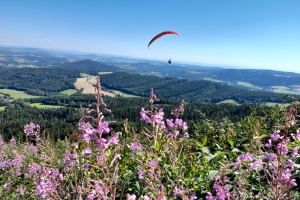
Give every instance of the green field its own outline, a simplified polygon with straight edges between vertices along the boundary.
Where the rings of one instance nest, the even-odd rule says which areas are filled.
[[[259,90],[263,90],[261,89],[263,88],[255,86],[251,84],[252,83],[238,81],[237,84],[238,85],[240,85],[246,87],[255,89]]]
[[[226,103],[227,103],[239,105],[235,100],[231,99],[227,99],[227,100],[222,101],[217,104]]]
[[[288,103],[280,103],[266,102],[268,103],[264,103],[268,106],[276,106],[285,107],[291,105]]]
[[[70,95],[74,94],[79,90],[73,89],[67,89],[69,90],[65,90],[61,92],[59,92],[63,94]]]
[[[6,106],[0,106],[0,111],[6,110],[5,109]]]
[[[224,81],[216,79],[210,78],[203,78],[203,80],[206,80],[220,83],[224,82]]]
[[[271,88],[272,88],[274,92],[279,93],[291,94],[300,95],[300,91],[292,90],[291,88],[284,86],[271,86]]]
[[[34,103],[30,104],[31,107],[44,108],[59,108],[63,106],[48,105],[43,104],[39,103]]]
[[[117,90],[109,90],[109,92],[113,93],[113,94],[122,96],[123,97],[140,97],[140,96],[128,94],[121,92]]]
[[[22,91],[13,90],[9,89],[0,89],[0,92],[6,94],[10,94],[11,97],[15,99],[19,99],[32,98],[39,98],[39,96],[35,96],[29,95]]]

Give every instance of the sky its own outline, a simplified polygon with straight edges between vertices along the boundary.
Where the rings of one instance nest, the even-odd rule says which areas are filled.
[[[160,60],[167,60],[172,57],[172,62],[185,62],[235,66],[240,67],[258,69],[270,69],[282,71],[300,72],[300,0],[0,0],[0,45],[22,46],[52,49],[78,51],[90,53],[115,55]],[[179,33],[180,37],[173,35],[167,35],[158,39],[148,48],[149,41],[158,33],[171,30]]]

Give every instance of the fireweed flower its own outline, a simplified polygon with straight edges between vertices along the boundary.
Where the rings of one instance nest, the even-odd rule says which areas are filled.
[[[168,127],[173,128],[174,126],[173,119],[167,119],[166,122],[167,120],[167,125]]]
[[[140,120],[143,121],[147,122],[145,123],[150,123],[151,121],[149,117],[147,116],[148,112],[144,110],[146,109],[142,108],[140,114],[140,118],[141,116]]]
[[[140,143],[136,141],[134,143],[133,141],[130,145],[130,150],[133,152],[138,151],[142,151],[142,147]]]
[[[268,143],[265,144],[265,145],[269,150],[272,146],[272,140],[270,139],[269,138]]]
[[[89,163],[88,160],[86,160],[83,166],[84,169],[87,169],[89,167]]]
[[[262,160],[261,159],[256,159],[258,160],[254,160],[256,161],[252,163],[250,165],[250,170],[258,170],[263,168]]]
[[[139,181],[143,180],[143,172],[141,168],[138,168],[137,174],[138,176]]]
[[[101,132],[106,131],[104,132],[109,133],[110,131],[109,127],[107,126],[109,126],[108,122],[104,121],[103,123],[100,121],[99,120],[98,127],[100,129],[99,132]]]
[[[107,142],[106,139],[102,138],[96,141],[97,145],[96,149],[99,150],[102,148],[106,149],[107,147],[108,149],[108,144],[105,142]]]
[[[108,144],[109,146],[109,144],[113,144],[117,145],[118,143],[118,132],[117,132],[109,139]]]
[[[157,168],[158,166],[158,162],[156,161],[152,161],[151,160],[150,165],[152,168]]]
[[[279,143],[277,146],[277,148],[279,152],[279,154],[283,155],[281,154],[287,154],[288,152],[288,147],[287,149],[286,144],[282,143]]]
[[[136,195],[134,194],[130,195],[129,193],[127,196],[127,200],[136,200]]]
[[[31,122],[31,123],[24,126],[24,132],[26,136],[28,136],[32,133],[33,133],[35,128],[39,128],[37,129],[41,128],[39,126],[34,124],[34,123]]]
[[[292,151],[292,155],[291,153],[292,157],[297,157],[298,153],[298,150],[296,146]]]
[[[275,130],[273,133],[273,134],[270,135],[270,139],[271,137],[272,141],[275,141],[279,139],[280,137],[279,133],[281,132],[279,130]]]
[[[63,158],[63,162],[66,167],[76,165],[74,164],[78,163],[77,158],[77,154],[75,153],[71,154],[71,153],[67,151],[64,155]]]
[[[173,191],[173,195],[176,196],[181,193],[183,192],[178,188],[177,189],[176,185]]]
[[[87,148],[83,151],[84,156],[89,157],[92,153],[91,149],[89,147]]]
[[[189,138],[189,136],[188,132],[185,132],[184,135],[184,137]]]
[[[192,194],[189,199],[190,200],[196,200],[197,198],[196,194]]]
[[[11,140],[10,138],[10,144],[15,145],[16,143],[16,141],[14,137],[13,136]]]

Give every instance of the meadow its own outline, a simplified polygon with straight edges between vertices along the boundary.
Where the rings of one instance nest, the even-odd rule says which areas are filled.
[[[145,125],[138,129],[133,129],[124,118],[122,131],[116,131],[111,127],[115,121],[105,121],[105,115],[111,111],[104,101],[99,78],[95,85],[97,93],[94,108],[83,112],[78,124],[78,130],[64,140],[52,141],[40,126],[33,122],[24,125],[24,133],[18,133],[6,142],[0,136],[0,198],[9,199],[125,199],[129,200],[142,199],[146,200],[153,199],[176,199],[190,200],[201,199],[212,200],[247,199],[299,199],[299,192],[297,188],[299,181],[299,162],[300,134],[298,116],[298,101],[294,101],[284,110],[273,107],[265,115],[255,112],[234,123],[224,117],[220,122],[205,119],[202,115],[199,119],[200,124],[189,124],[182,119],[185,113],[185,104],[183,100],[171,110],[171,117],[166,119],[164,111],[157,103],[159,97],[155,95],[155,91],[151,88],[149,100],[145,100],[145,107],[140,107],[140,112],[136,114]]]
[[[35,98],[39,98],[39,96],[35,96],[29,95],[22,91],[13,90],[9,89],[0,89],[0,93],[7,94],[9,94],[12,98],[17,99]]]
[[[59,108],[63,106],[48,105],[43,104],[39,103],[31,103],[30,105],[31,107],[44,108]]]

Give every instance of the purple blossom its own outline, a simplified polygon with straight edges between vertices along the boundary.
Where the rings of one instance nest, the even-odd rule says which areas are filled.
[[[149,111],[145,111],[144,108],[142,108],[140,114],[140,118],[141,116],[140,120],[143,121],[147,122],[145,123],[150,123],[151,121],[149,117],[147,116],[148,112]]]
[[[177,189],[176,185],[173,191],[173,195],[176,196],[181,193],[183,192],[178,188]]]
[[[298,154],[298,150],[296,146],[292,151],[292,155],[291,153],[292,157],[296,157]]]
[[[142,147],[140,143],[136,141],[134,143],[133,141],[130,145],[130,150],[133,152],[138,151],[142,151]]]
[[[272,140],[270,139],[269,138],[268,143],[265,144],[265,145],[268,149],[272,148]]]
[[[11,140],[10,138],[10,144],[15,145],[16,143],[16,141],[14,137],[13,136]]]
[[[183,130],[187,130],[188,129],[187,122],[183,122],[182,125]]]
[[[158,166],[158,162],[156,161],[152,161],[151,160],[150,165],[152,168],[157,168]]]
[[[83,151],[84,156],[89,157],[92,153],[91,149],[89,147],[87,148]]]
[[[105,142],[107,142],[106,139],[102,138],[96,141],[97,145],[97,148],[95,149],[100,150],[102,148],[106,149],[107,147],[108,149],[108,144]]]
[[[109,126],[108,122],[104,121],[104,122],[99,121],[98,125],[99,131],[100,132],[106,131],[104,132],[109,133],[110,131],[109,127],[107,126]]]
[[[109,144],[113,144],[117,145],[118,143],[118,132],[116,132],[110,139],[108,143],[109,146]]]
[[[138,173],[137,171],[139,181],[143,180],[143,172],[141,168],[138,168]]]
[[[184,135],[184,137],[189,138],[189,136],[188,132],[185,132]]]
[[[280,137],[279,133],[281,132],[279,130],[275,130],[273,133],[273,134],[270,135],[270,139],[271,137],[272,141],[275,141],[279,139]]]
[[[196,194],[192,194],[189,199],[190,200],[196,200],[197,198]]]
[[[287,154],[288,153],[288,149],[284,143],[279,143],[277,146],[277,148],[279,152],[279,154],[283,155],[281,154]]]
[[[26,136],[28,136],[32,133],[34,133],[34,129],[36,128],[39,129],[40,127],[39,126],[34,124],[34,123],[31,122],[31,123],[24,126],[24,132]]]
[[[258,170],[263,168],[262,160],[261,159],[256,159],[258,160],[254,160],[256,161],[252,163],[250,165],[250,170]]]
[[[136,195],[134,194],[130,195],[129,193],[127,196],[127,200],[136,200]]]
[[[206,196],[206,200],[213,200],[213,197],[211,193],[209,192],[206,193],[209,195]]]
[[[78,163],[77,159],[77,155],[76,152],[72,154],[68,151],[64,154],[63,158],[63,162],[66,167],[72,166],[76,164],[77,163]]]
[[[167,120],[167,125],[168,127],[173,128],[174,126],[173,119],[167,119],[166,122]]]
[[[84,169],[87,169],[89,167],[89,163],[88,160],[86,160],[83,166]]]

